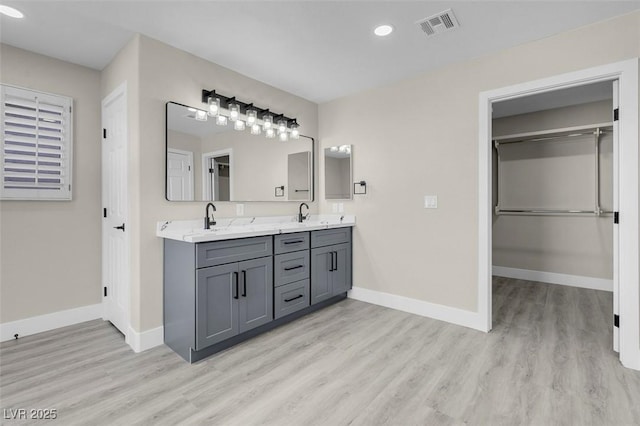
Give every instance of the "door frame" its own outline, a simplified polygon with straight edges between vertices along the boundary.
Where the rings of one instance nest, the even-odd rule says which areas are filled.
[[[229,190],[230,200],[233,200],[234,188],[234,180],[233,176],[235,170],[233,160],[233,148],[227,148],[220,150],[204,153],[202,155],[202,199],[206,201],[213,201],[208,198],[209,194],[211,194],[211,183],[205,172],[209,167],[207,163],[210,158],[225,156],[229,156]]]
[[[168,189],[168,172],[169,154],[172,153],[186,156],[190,167],[189,173],[190,187],[190,198],[187,200],[179,200],[182,201],[195,201],[195,193],[194,170],[194,157],[193,152],[174,148],[167,148],[167,191]]]
[[[639,159],[638,120],[639,108],[638,77],[639,59],[627,60],[483,92],[479,96],[479,174],[478,221],[479,227],[478,244],[478,328],[488,332],[492,327],[492,147],[492,103],[516,98],[604,81],[619,80],[619,152],[618,187],[620,219],[618,227],[618,247],[620,339],[620,360],[625,367],[640,370],[640,295],[639,282],[640,278],[639,191]]]
[[[119,330],[124,334],[125,342],[131,346],[131,338],[130,334],[131,326],[131,282],[130,265],[127,261],[126,271],[124,273],[127,278],[126,282],[127,286],[126,293],[125,326],[125,330]],[[124,100],[124,117],[127,117],[128,111],[127,86],[127,81],[124,81],[101,101],[101,124],[104,123],[104,110],[106,106],[118,97],[122,96]],[[107,251],[105,248],[106,240],[105,235],[108,230],[106,221],[102,220],[102,269],[101,278],[102,287],[106,286],[106,278],[105,274],[107,261],[106,256]],[[129,146],[128,121],[126,118],[123,124],[126,139],[125,144],[127,147],[126,153],[127,157],[125,169],[127,172],[123,179],[128,183]],[[103,154],[103,149],[101,146],[101,156],[102,174],[101,179],[102,205],[105,206],[104,177],[105,166]],[[102,315],[103,320],[108,320],[107,304],[107,300],[101,288],[102,297],[101,301],[103,314]],[[126,249],[126,256],[129,260],[131,251],[131,241],[129,232],[124,233]],[[130,224],[130,213],[128,206],[127,211],[125,218],[125,223]],[[125,184],[127,205],[130,206],[129,199],[128,184]]]

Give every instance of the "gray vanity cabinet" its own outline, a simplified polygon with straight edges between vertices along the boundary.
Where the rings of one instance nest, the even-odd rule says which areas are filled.
[[[238,308],[238,303],[236,283],[238,268],[237,263],[213,267],[197,270],[196,287],[196,349],[200,349],[234,336],[239,333]]]
[[[307,308],[310,304],[309,294],[310,280],[310,232],[305,232],[276,235],[274,239],[275,252],[274,261],[274,317],[278,319]]]
[[[351,251],[351,228],[339,228],[312,232],[311,267],[311,304],[319,303],[332,297],[347,292],[352,286],[351,264],[352,260]]]
[[[351,228],[329,229],[197,243],[191,243],[170,239],[164,240],[164,290],[163,294],[164,342],[187,361],[194,362],[279,326],[344,299],[351,286]]]
[[[196,351],[269,322],[273,319],[273,304],[272,257],[268,257],[206,268],[197,270],[196,291]]]

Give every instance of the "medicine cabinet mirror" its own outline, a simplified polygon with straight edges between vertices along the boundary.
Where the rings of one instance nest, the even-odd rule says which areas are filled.
[[[246,131],[236,131],[232,125],[223,126],[217,125],[214,119],[196,120],[195,108],[169,101],[166,105],[166,198],[170,201],[313,201],[313,159],[314,143],[312,138],[303,136],[283,142],[277,139],[268,139],[261,135],[253,135]]]
[[[325,199],[329,200],[352,199],[352,145],[341,145],[324,148]]]

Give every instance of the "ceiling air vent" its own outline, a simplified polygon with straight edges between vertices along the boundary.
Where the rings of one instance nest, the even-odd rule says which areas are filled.
[[[460,27],[451,9],[447,9],[447,10],[421,20],[416,23],[428,37]]]

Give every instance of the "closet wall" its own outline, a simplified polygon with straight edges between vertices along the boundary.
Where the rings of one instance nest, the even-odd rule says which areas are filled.
[[[563,216],[497,215],[493,215],[493,265],[512,268],[606,279],[612,279],[613,231],[611,216]],[[501,149],[503,184],[501,206],[508,207],[505,203],[528,203],[530,207],[538,207],[570,209],[593,209],[595,185],[594,142],[592,137],[581,137],[571,142],[566,139],[544,142],[528,142],[520,144],[504,145]],[[608,122],[612,121],[612,100],[591,103],[507,117],[493,120],[493,137]],[[603,210],[612,210],[612,134],[608,132],[600,138],[600,205]],[[497,187],[496,154],[494,151],[494,206],[497,200]]]

